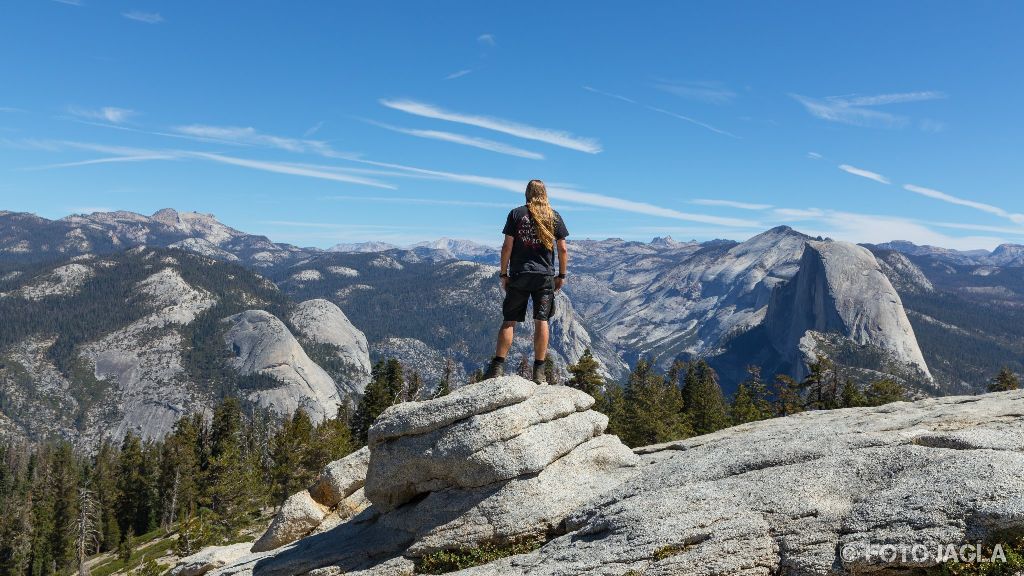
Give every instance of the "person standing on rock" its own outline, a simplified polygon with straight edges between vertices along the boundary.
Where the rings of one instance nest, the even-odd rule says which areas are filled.
[[[566,277],[568,255],[565,239],[568,235],[563,219],[550,205],[546,188],[542,180],[531,180],[526,187],[526,204],[509,212],[503,231],[505,235],[501,253],[500,276],[505,295],[503,305],[503,322],[498,332],[496,352],[485,373],[485,379],[504,375],[505,360],[513,341],[515,324],[525,321],[528,302],[532,300],[534,325],[534,349],[533,380],[539,384],[546,384],[544,368],[549,336],[549,320],[554,314],[556,292],[562,288]],[[555,273],[555,248],[558,253],[558,274]]]

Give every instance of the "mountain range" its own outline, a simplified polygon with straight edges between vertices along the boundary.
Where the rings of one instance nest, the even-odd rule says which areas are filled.
[[[26,213],[0,212],[0,404],[0,431],[23,437],[62,436],[89,443],[133,430],[148,436],[162,436],[182,413],[206,409],[217,397],[229,394],[245,397],[253,408],[286,413],[302,405],[317,419],[332,415],[338,404],[363,389],[373,360],[395,357],[418,370],[430,388],[448,374],[461,383],[490,356],[502,298],[497,279],[497,249],[472,242],[446,239],[401,248],[382,243],[345,245],[326,250],[279,243],[227,227],[211,215],[165,209],[148,216],[127,212],[97,213],[50,220]],[[559,372],[590,348],[608,378],[622,382],[637,360],[645,357],[664,369],[677,359],[705,358],[717,369],[727,394],[745,377],[747,364],[758,364],[767,378],[778,372],[801,378],[812,360],[826,355],[856,381],[895,377],[921,395],[979,391],[1001,365],[1020,371],[1024,340],[1024,246],[1004,245],[993,251],[962,252],[901,242],[861,246],[807,235],[780,226],[743,241],[679,241],[571,240],[570,279],[557,299],[551,348]],[[514,365],[530,354],[531,328],[527,322],[518,332],[511,356]]]

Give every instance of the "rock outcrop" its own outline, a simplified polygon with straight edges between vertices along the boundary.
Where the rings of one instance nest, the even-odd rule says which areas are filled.
[[[524,433],[546,426],[589,412],[575,391],[538,387],[514,377],[471,385],[446,398],[390,408],[374,427],[366,489],[375,504],[345,522],[269,553],[249,554],[217,570],[214,574],[391,576],[413,574],[420,559],[438,550],[463,550],[536,538],[538,549],[456,572],[460,576],[667,575],[732,576],[774,575],[915,574],[937,564],[937,547],[992,540],[1024,530],[1024,391],[933,399],[875,407],[813,412],[737,426],[716,433],[628,451],[612,436],[597,433],[536,471],[478,486],[460,484],[473,476],[447,475],[442,483],[430,486],[409,470],[404,481],[379,478],[374,470],[399,470],[391,458],[407,459],[412,443],[451,429],[482,436],[505,422]],[[494,472],[531,468],[508,439],[500,443],[508,460],[523,463],[511,467],[502,459],[491,459]],[[462,443],[423,446],[418,468],[429,453],[443,458]],[[531,402],[540,396],[559,406],[544,423]],[[917,551],[915,555],[879,556],[880,546]],[[374,483],[384,480],[397,487],[400,499]],[[409,447],[409,452],[389,450],[388,443]]]
[[[357,476],[359,453],[331,465],[315,486],[290,498],[266,533],[253,548],[254,553],[217,573],[297,574],[323,568],[336,573],[408,574],[419,557],[440,550],[507,544],[529,538],[542,540],[561,532],[564,519],[574,511],[591,504],[635,474],[639,459],[614,436],[602,434],[607,418],[589,409],[594,399],[574,389],[557,386],[539,386],[515,375],[466,386],[438,399],[395,405],[384,412],[370,430],[365,493],[372,505],[341,524],[314,526],[317,517],[325,514],[323,494],[331,494],[331,501],[355,486],[355,482],[324,481],[343,468],[346,479]],[[289,546],[266,552],[295,534],[314,533]]]
[[[336,383],[347,393],[361,394],[369,380],[372,367],[367,340],[364,334],[353,325],[338,306],[326,299],[314,299],[302,302],[296,306],[289,319],[299,333],[315,343],[329,346],[342,362],[351,368],[351,377]]]
[[[773,291],[765,319],[771,343],[782,356],[799,369],[804,359],[800,358],[801,342],[809,331],[838,334],[860,345],[869,345],[882,349],[903,364],[918,369],[927,380],[930,374],[899,296],[871,253],[865,248],[845,242],[831,241],[807,241],[798,270],[791,280]]]
[[[271,409],[281,414],[290,414],[301,407],[309,413],[315,423],[334,416],[338,405],[344,401],[335,382],[323,369],[310,359],[283,322],[268,312],[261,310],[248,310],[224,319],[230,326],[225,335],[226,344],[235,354],[230,361],[231,365],[242,374],[262,374],[280,382],[279,386],[253,391],[248,398],[262,407]]]

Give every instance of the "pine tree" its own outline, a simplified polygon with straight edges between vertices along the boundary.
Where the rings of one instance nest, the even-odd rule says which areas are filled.
[[[627,419],[625,395],[622,387],[616,384],[609,384],[596,397],[595,409],[608,417],[608,422],[607,433],[619,436],[621,440],[629,426]]]
[[[864,394],[856,384],[851,379],[845,379],[840,396],[840,405],[845,408],[864,406],[868,403]]]
[[[621,433],[623,442],[633,447],[659,443],[684,438],[692,433],[685,414],[683,400],[679,388],[654,372],[653,367],[649,361],[640,359],[629,379],[625,392],[625,426]]]
[[[787,375],[783,374],[776,374],[773,384],[775,401],[774,414],[777,416],[782,417],[798,413],[804,411],[803,389],[801,383]]]
[[[875,381],[870,384],[865,392],[866,404],[870,406],[878,406],[894,402],[906,400],[907,392],[903,386],[891,379],[883,379]]]
[[[378,361],[373,368],[371,381],[364,391],[352,420],[352,434],[362,446],[366,443],[368,431],[377,417],[387,408],[400,401],[404,383],[402,367],[396,359],[390,359],[386,361]]]
[[[999,372],[992,380],[988,387],[988,392],[1000,392],[1018,390],[1020,387],[1020,382],[1017,376],[1007,367],[1003,367]]]
[[[314,431],[314,438],[309,452],[309,468],[315,471],[319,471],[329,463],[344,457],[352,452],[355,448],[350,428],[350,410],[348,402],[338,405],[335,417],[321,422]]]
[[[118,502],[120,498],[118,484],[118,449],[105,439],[100,445],[93,459],[92,470],[92,483],[98,502],[101,539],[99,551],[111,551],[117,548],[121,535],[121,529],[118,520]]]
[[[147,473],[149,466],[146,460],[141,439],[129,430],[123,439],[118,459],[117,478],[118,493],[117,510],[117,520],[122,532],[122,538],[130,530],[135,534],[144,534],[154,527],[153,485]]]
[[[682,396],[686,412],[689,416],[694,434],[700,435],[716,431],[729,426],[730,421],[725,399],[718,381],[717,373],[702,359],[690,363],[687,368],[682,391]]]
[[[809,373],[801,384],[807,391],[807,409],[833,409],[840,406],[840,394],[839,377],[834,363],[828,359],[823,357],[816,360],[809,365]]]
[[[409,374],[406,384],[406,389],[403,395],[403,401],[418,401],[423,389],[423,384],[422,379],[419,373],[414,371]]]
[[[216,514],[215,525],[222,536],[230,536],[248,520],[248,516],[255,510],[257,504],[253,500],[253,490],[256,485],[255,476],[244,451],[242,417],[240,403],[237,398],[230,397],[225,399],[215,408],[211,424],[210,447],[206,492],[211,510]]]
[[[309,460],[307,453],[311,445],[313,425],[306,411],[299,407],[290,419],[286,419],[273,439],[272,461],[273,487],[272,493],[278,505],[283,504],[286,498],[307,485],[315,471],[308,468]]]
[[[748,379],[739,384],[731,408],[732,420],[734,424],[739,424],[761,420],[772,417],[772,412],[767,390],[761,378],[759,366],[748,366]]]
[[[94,493],[88,487],[88,479],[85,478],[78,489],[77,501],[78,509],[77,516],[72,524],[70,532],[74,541],[75,552],[78,570],[78,576],[89,576],[89,570],[86,561],[89,555],[96,551],[100,542],[99,519],[100,521],[99,505]]]
[[[568,367],[568,371],[570,375],[567,385],[571,387],[576,388],[592,396],[596,396],[604,387],[604,381],[599,372],[600,367],[588,347],[583,353],[577,362]]]

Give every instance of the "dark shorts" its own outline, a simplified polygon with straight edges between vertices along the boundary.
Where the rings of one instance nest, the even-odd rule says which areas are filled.
[[[528,301],[532,299],[534,320],[546,321],[550,319],[555,310],[554,299],[555,301],[554,277],[543,274],[522,273],[512,276],[509,280],[503,306],[503,317],[505,322],[525,322]]]

